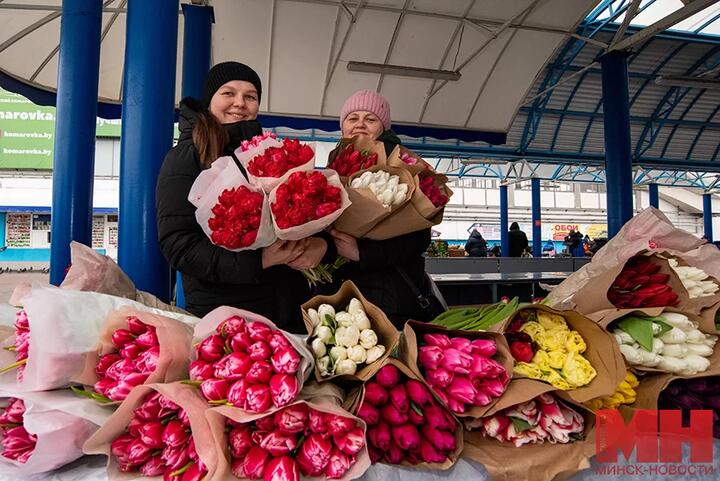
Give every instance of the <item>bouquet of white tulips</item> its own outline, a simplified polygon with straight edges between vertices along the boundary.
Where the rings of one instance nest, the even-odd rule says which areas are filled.
[[[720,289],[720,287],[706,272],[699,268],[690,266],[681,266],[675,258],[669,258],[668,263],[678,276],[687,291],[690,298],[695,298],[715,295]]]
[[[381,358],[385,352],[385,347],[378,343],[378,337],[375,331],[371,328],[371,324],[361,302],[356,298],[352,298],[345,311],[336,312],[333,306],[326,304],[321,304],[317,310],[312,308],[308,309],[307,313],[313,324],[313,333],[310,339],[312,348],[320,374],[324,377],[338,374],[347,374],[352,375],[365,364],[369,364]]]

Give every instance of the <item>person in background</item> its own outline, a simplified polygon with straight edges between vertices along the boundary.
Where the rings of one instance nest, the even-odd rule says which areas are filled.
[[[543,255],[547,257],[555,257],[555,246],[553,241],[552,240],[548,240],[543,247]]]
[[[331,237],[313,237],[299,241],[279,241],[262,249],[233,252],[213,244],[205,234],[195,218],[195,208],[188,200],[189,191],[198,175],[222,155],[231,155],[242,172],[247,175],[233,154],[240,143],[262,133],[261,125],[256,120],[262,93],[262,85],[258,74],[249,66],[236,62],[223,62],[213,67],[207,74],[201,101],[188,97],[180,103],[179,142],[167,154],[159,174],[156,190],[157,227],[161,251],[172,267],[181,273],[188,311],[200,318],[217,307],[225,305],[244,309],[266,316],[283,329],[298,333],[305,332],[300,306],[310,295],[309,287],[300,271],[335,259],[336,253]]]
[[[509,257],[521,257],[524,251],[529,247],[529,243],[526,234],[520,230],[518,222],[513,222],[510,227],[508,235],[509,243]]]
[[[501,251],[501,247],[499,244],[495,244],[493,247],[488,250],[488,257],[501,257],[502,252]]]
[[[488,247],[487,242],[482,235],[477,229],[473,229],[473,230],[468,240],[465,245],[465,250],[469,256],[474,257],[487,257],[488,253]]]
[[[568,247],[569,254],[573,257],[584,257],[583,240],[582,234],[578,231],[571,229],[568,234],[565,238],[565,243]]]
[[[334,228],[330,232],[334,239],[338,254],[351,261],[335,273],[335,280],[352,280],[366,298],[385,312],[394,325],[400,329],[409,318],[427,322],[440,313],[434,308],[426,309],[421,306],[417,293],[423,296],[432,296],[432,282],[425,272],[425,264],[423,254],[431,241],[431,228],[422,230],[381,241],[353,237]],[[387,156],[400,144],[400,140],[391,129],[390,105],[386,98],[374,91],[362,90],[350,96],[344,104],[340,113],[340,124],[343,138],[360,137],[383,142]]]

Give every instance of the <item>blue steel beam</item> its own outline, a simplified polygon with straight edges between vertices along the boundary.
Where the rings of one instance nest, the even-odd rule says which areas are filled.
[[[704,232],[706,238],[708,242],[713,242],[713,224],[712,201],[712,194],[706,192],[703,196],[703,210]]]
[[[649,203],[651,207],[659,208],[659,187],[657,183],[652,183],[648,185],[649,193]]]
[[[542,257],[542,243],[541,220],[541,193],[540,178],[531,178],[531,188],[532,230],[532,238],[533,248],[532,246],[533,257],[537,258]]]
[[[707,125],[711,123],[712,119],[713,119],[720,109],[720,102],[707,118],[702,127],[698,131],[691,145],[688,150],[688,152],[685,159],[689,161],[696,146],[699,140],[707,128]]]
[[[703,96],[707,89],[701,89],[695,96],[688,104],[678,119],[672,119],[676,122],[678,121],[682,122],[687,115],[692,109],[699,99]],[[661,157],[665,157],[667,150],[671,143],[680,124],[674,123],[671,131],[666,140],[663,148],[660,155]],[[703,127],[702,123],[699,127]]]
[[[581,111],[554,109],[547,109],[543,111],[543,115],[574,118],[599,119],[604,118],[604,114],[600,112]],[[690,127],[700,128],[705,127],[713,129],[720,129],[720,122],[708,122],[702,121],[684,120],[683,116],[678,119],[668,119],[664,121],[666,125]],[[650,117],[636,116],[630,116],[630,122],[636,124],[644,124],[652,119]],[[520,108],[521,113],[529,112],[529,108]],[[553,150],[552,145],[550,150]]]
[[[501,253],[502,257],[509,257],[509,238],[508,231],[509,227],[508,200],[508,185],[500,185],[499,189],[500,205],[500,219],[501,241]]]

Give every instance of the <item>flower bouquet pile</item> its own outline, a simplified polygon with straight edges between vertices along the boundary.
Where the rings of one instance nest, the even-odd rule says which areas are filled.
[[[618,308],[633,308],[674,306],[679,302],[679,298],[668,283],[670,278],[668,274],[659,273],[661,265],[652,261],[648,256],[639,255],[630,259],[626,264],[611,286],[608,292],[608,300]]]
[[[680,279],[683,285],[688,292],[690,299],[695,298],[715,295],[720,289],[720,287],[706,272],[699,268],[690,266],[680,266],[676,258],[669,258],[668,262],[670,266]]]

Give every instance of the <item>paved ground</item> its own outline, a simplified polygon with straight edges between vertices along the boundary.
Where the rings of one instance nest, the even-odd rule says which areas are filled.
[[[36,281],[45,283],[49,282],[49,274],[36,272],[28,273],[2,272],[4,273],[0,273],[0,304],[4,304],[7,303],[14,289],[17,284],[24,281],[28,282],[32,282]]]

